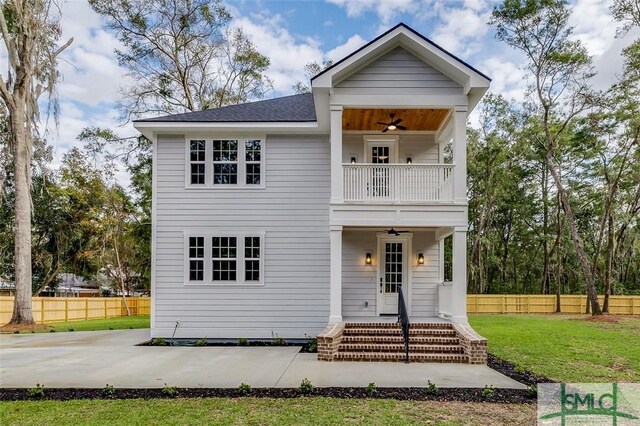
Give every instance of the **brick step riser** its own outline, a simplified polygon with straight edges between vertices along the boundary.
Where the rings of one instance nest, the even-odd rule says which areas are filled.
[[[403,332],[399,329],[345,329],[342,334],[346,336],[401,336]],[[410,336],[448,336],[453,337],[457,335],[454,330],[420,330],[410,329],[409,332]]]
[[[384,353],[404,353],[404,346],[395,346],[397,345],[364,347],[361,345],[341,345],[338,350],[338,353],[351,352]],[[409,352],[413,353],[454,354],[460,354],[464,353],[463,348],[454,346],[448,347],[410,347]]]
[[[405,359],[404,354],[397,354],[393,353],[385,354],[374,354],[356,353],[352,354],[342,353],[338,353],[335,360],[340,361],[346,361],[395,362],[403,362]],[[426,362],[455,363],[467,363],[469,359],[464,355],[451,355],[429,354],[410,354],[409,357],[410,362]]]
[[[400,324],[393,322],[395,323],[347,323],[345,326],[345,330],[356,328],[358,329],[369,328],[400,328]],[[428,328],[429,329],[448,329],[453,330],[453,325],[446,323],[411,323],[410,326],[411,328],[420,329]]]
[[[404,344],[404,339],[400,336],[362,336],[343,336],[341,342],[346,343],[375,344]],[[441,345],[459,345],[459,339],[455,338],[435,337],[426,337],[410,336],[410,345],[422,344]]]

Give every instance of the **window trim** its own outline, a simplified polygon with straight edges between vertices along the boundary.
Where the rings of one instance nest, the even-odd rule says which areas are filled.
[[[266,231],[235,231],[227,228],[226,230],[201,232],[194,230],[185,231],[183,234],[184,244],[183,243],[184,286],[231,287],[235,288],[242,287],[263,287],[265,284],[265,251]],[[213,260],[212,237],[236,237],[236,281],[213,281]],[[205,241],[204,274],[204,281],[189,281],[189,237],[204,237]],[[245,237],[256,237],[260,238],[259,281],[247,281],[245,273],[246,271],[245,258]]]
[[[192,190],[220,190],[224,191],[233,190],[262,190],[266,189],[266,162],[267,150],[266,135],[262,134],[246,133],[226,133],[214,135],[199,133],[185,134],[185,189]],[[237,165],[238,179],[236,184],[214,184],[213,161],[213,140],[238,140],[238,158]],[[190,184],[190,140],[205,140],[205,184]],[[248,140],[260,140],[261,147],[260,170],[260,184],[246,184],[246,147],[245,142]]]

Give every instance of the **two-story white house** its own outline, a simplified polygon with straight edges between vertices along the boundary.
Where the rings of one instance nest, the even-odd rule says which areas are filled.
[[[402,292],[410,324],[412,359],[430,361],[484,362],[486,341],[475,334],[466,321],[466,245],[467,219],[466,178],[466,124],[468,115],[489,87],[490,78],[401,23],[314,77],[310,93],[214,109],[135,121],[135,127],[153,141],[152,337],[227,339],[268,339],[277,336],[287,339],[301,339],[319,335],[319,359],[400,359],[402,337],[395,323],[399,310],[398,293]],[[452,236],[452,278],[445,282],[444,240]]]

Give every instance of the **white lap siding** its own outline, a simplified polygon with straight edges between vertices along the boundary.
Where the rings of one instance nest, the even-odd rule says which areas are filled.
[[[328,136],[267,136],[265,145],[266,157],[266,189],[185,189],[185,137],[181,135],[160,135],[156,145],[156,233],[155,303],[153,337],[170,337],[178,320],[177,338],[269,338],[276,335],[285,338],[302,338],[315,335],[325,327],[328,318],[329,246],[328,226],[330,178]],[[217,233],[232,235],[234,231],[238,234],[264,233],[262,245],[264,286],[196,284],[185,284],[185,256],[184,235],[209,235]],[[238,274],[243,273],[243,265],[238,264]],[[206,238],[206,244],[211,244],[211,238]]]

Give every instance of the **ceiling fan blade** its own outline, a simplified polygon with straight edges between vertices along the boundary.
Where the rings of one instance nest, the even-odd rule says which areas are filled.
[[[387,126],[386,128],[382,130],[383,133],[388,131],[389,130]]]
[[[411,231],[396,231],[397,234],[404,233],[408,233]]]
[[[379,121],[375,123],[378,124],[387,126],[391,123],[382,122]]]
[[[396,119],[393,123],[394,124],[396,124],[396,125],[402,122],[404,120],[400,118]]]
[[[401,130],[407,130],[407,127],[399,125],[396,125],[397,128]]]

